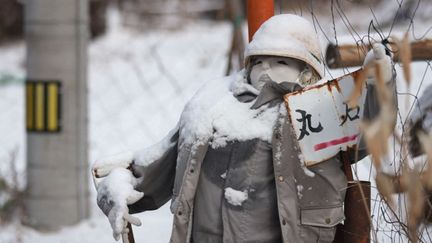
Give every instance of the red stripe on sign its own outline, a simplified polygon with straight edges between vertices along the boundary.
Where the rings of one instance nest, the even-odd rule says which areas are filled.
[[[317,151],[333,146],[339,145],[345,143],[355,140],[358,136],[358,134],[350,136],[348,136],[336,139],[330,141],[317,144],[314,146],[314,150]]]

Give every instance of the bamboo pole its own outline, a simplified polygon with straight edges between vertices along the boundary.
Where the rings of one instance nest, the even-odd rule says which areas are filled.
[[[368,50],[372,49],[369,44],[365,45],[356,45],[352,44],[342,45],[337,46],[333,44],[329,44],[326,51],[326,62],[329,68],[341,68],[348,67],[361,66]],[[432,39],[423,39],[425,40],[411,42],[412,61],[423,61],[432,59]],[[393,59],[395,62],[399,62],[399,48],[396,43],[391,43],[390,45],[394,55]]]

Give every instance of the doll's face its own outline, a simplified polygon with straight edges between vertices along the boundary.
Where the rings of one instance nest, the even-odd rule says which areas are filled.
[[[271,80],[280,83],[285,81],[292,82],[298,82],[298,79],[301,72],[305,67],[305,64],[301,61],[291,58],[287,57],[269,56],[258,56],[253,58],[251,65],[250,75],[250,79],[251,83],[257,90],[261,90],[265,83]]]

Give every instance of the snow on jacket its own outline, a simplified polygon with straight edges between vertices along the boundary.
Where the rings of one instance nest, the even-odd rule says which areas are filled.
[[[226,146],[230,141],[245,141],[255,139],[268,142],[272,149],[272,159],[276,191],[278,219],[283,242],[330,242],[334,239],[335,226],[344,220],[343,205],[347,180],[341,169],[341,162],[337,156],[319,164],[306,168],[298,157],[300,153],[295,136],[283,105],[274,108],[265,116],[258,116],[269,107],[263,106],[257,109],[249,109],[253,102],[241,103],[234,96],[241,93],[259,94],[252,86],[246,83],[243,70],[234,75],[210,82],[200,89],[186,106],[178,124],[163,141],[136,154],[133,168],[135,175],[140,177],[141,181],[136,190],[144,192],[144,198],[129,207],[132,213],[157,209],[171,199],[171,210],[174,215],[171,242],[190,242],[193,222],[194,201],[203,161],[210,147],[214,149]],[[365,118],[373,118],[379,110],[374,88],[371,84],[368,89]],[[225,239],[236,239],[235,235],[224,237],[224,242],[232,242]],[[360,147],[360,160],[365,154],[364,150]],[[262,229],[250,229],[258,232]]]

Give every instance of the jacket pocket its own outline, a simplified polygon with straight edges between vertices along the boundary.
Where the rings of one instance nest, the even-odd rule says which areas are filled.
[[[300,215],[301,219],[300,232],[300,236],[303,242],[311,242],[328,243],[333,242],[335,235],[336,229],[336,225],[340,223],[345,219],[342,205],[337,207],[321,208],[315,208],[301,209]]]
[[[313,208],[301,209],[301,224],[303,225],[323,227],[334,227],[345,219],[343,208],[342,206],[335,206],[337,207],[319,208]]]

